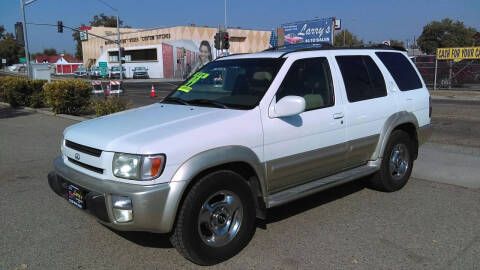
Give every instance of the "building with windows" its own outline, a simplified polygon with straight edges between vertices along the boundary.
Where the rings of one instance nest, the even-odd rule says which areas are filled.
[[[121,45],[124,50],[122,56],[124,60],[125,74],[127,78],[131,78],[135,67],[147,67],[150,78],[184,78],[195,71],[204,64],[214,59],[222,53],[214,48],[214,38],[217,28],[209,27],[199,27],[193,26],[178,26],[165,28],[143,29],[121,28]],[[109,70],[112,66],[118,66],[118,46],[115,41],[117,37],[117,29],[108,27],[88,27],[88,33],[112,39],[108,41],[88,34],[88,40],[82,42],[83,62],[86,67],[98,66],[100,62],[106,62]],[[269,47],[270,31],[239,29],[228,28],[230,53],[246,53],[262,51]]]

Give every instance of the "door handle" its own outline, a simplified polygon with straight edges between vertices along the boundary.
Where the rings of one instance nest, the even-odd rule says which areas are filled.
[[[333,115],[333,119],[342,119],[344,116],[344,114],[342,113],[334,113]]]

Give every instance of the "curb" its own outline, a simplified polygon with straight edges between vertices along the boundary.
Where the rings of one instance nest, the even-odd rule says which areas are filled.
[[[84,117],[78,116],[69,115],[65,114],[57,114],[53,113],[53,112],[35,108],[25,107],[22,107],[18,108],[13,108],[16,110],[24,110],[32,112],[34,112],[50,116],[54,116],[67,119],[81,122],[82,121],[93,119],[93,118]],[[1,102],[0,101],[0,105],[11,107],[9,103]]]
[[[476,97],[471,97],[453,96],[439,96],[431,95],[432,100],[439,100],[462,101],[480,101],[480,98]]]

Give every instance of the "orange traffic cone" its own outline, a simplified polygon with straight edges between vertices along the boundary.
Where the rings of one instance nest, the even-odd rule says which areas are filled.
[[[107,88],[106,95],[109,96],[110,94],[110,86],[108,83]]]
[[[152,86],[150,94],[151,99],[152,98],[156,97],[156,94],[153,83]]]

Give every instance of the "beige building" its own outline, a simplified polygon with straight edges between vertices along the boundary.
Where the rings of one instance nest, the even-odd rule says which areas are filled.
[[[190,26],[175,26],[175,27],[148,29],[121,28],[121,45],[124,49],[125,73],[127,78],[132,77],[134,67],[147,67],[150,78],[183,78],[200,66],[213,59],[220,53],[215,50],[213,42],[218,28]],[[104,40],[88,34],[88,40],[82,42],[83,61],[85,66],[99,65],[99,62],[107,62],[109,68],[118,65],[118,45],[114,42]],[[230,40],[230,53],[245,53],[262,51],[269,47],[270,31],[266,31],[239,29],[228,29]],[[113,40],[117,40],[117,29],[108,27],[91,27],[88,33],[105,37]]]

